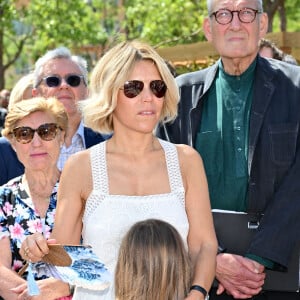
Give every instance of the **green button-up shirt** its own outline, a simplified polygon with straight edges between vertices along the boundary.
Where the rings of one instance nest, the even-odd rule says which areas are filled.
[[[203,159],[208,181],[210,195],[212,208],[239,211],[245,211],[247,206],[248,164],[247,165],[248,149],[249,115],[251,106],[254,74],[256,63],[256,59],[249,68],[242,74],[238,76],[227,75],[224,70],[221,62],[220,62],[218,74],[204,101],[203,113],[196,139],[195,147],[201,155]]]

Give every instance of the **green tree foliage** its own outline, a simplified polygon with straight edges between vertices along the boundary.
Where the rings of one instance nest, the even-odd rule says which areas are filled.
[[[197,0],[192,1],[186,0],[157,0],[147,1],[147,6],[143,0],[118,1],[114,0],[99,1],[95,0],[30,0],[28,6],[16,9],[16,1],[10,0],[2,0],[1,3],[3,15],[6,21],[2,28],[6,35],[10,34],[11,38],[4,38],[1,49],[6,52],[2,55],[4,61],[0,66],[0,77],[4,78],[3,74],[12,63],[19,69],[28,71],[33,62],[48,49],[63,45],[75,49],[82,49],[86,46],[99,46],[104,50],[117,40],[140,38],[154,45],[164,45],[168,46],[180,43],[185,43],[197,41],[204,39],[201,28],[202,21],[205,9],[205,2]],[[13,47],[15,37],[19,40],[17,46]],[[12,26],[15,21],[18,26],[18,30]],[[4,86],[4,81],[0,82],[0,88]],[[19,34],[21,28],[24,32]]]
[[[32,25],[32,35],[30,41],[32,43],[27,45],[35,56],[39,56],[49,49],[62,45],[75,48],[88,44],[92,44],[105,45],[107,38],[107,33],[104,31],[100,21],[100,14],[93,11],[93,8],[81,0],[69,0],[65,1],[59,0],[31,0],[29,6],[25,9],[31,12],[24,22]]]
[[[124,21],[124,25],[126,29],[128,39],[141,38],[152,43],[152,45],[165,45],[169,46],[175,44],[188,43],[205,39],[202,30],[201,25],[206,12],[205,1],[168,0],[154,1],[149,1],[146,6],[144,0],[135,0],[133,1],[126,1],[126,18]]]
[[[100,23],[100,18],[99,13],[94,12],[91,6],[87,5],[83,0],[30,0],[27,6],[18,6],[18,1],[6,0],[1,0],[0,9],[0,20],[1,24],[0,37],[0,88],[5,87],[4,75],[10,65],[14,64],[18,72],[28,71],[34,61],[48,49],[63,45],[72,48],[80,47],[87,44],[100,45],[104,45],[107,39],[107,35]]]
[[[300,25],[299,21],[300,15],[300,0],[263,0],[264,11],[267,12],[269,19],[269,26],[268,31],[271,32],[276,31],[276,32],[280,31],[284,32],[285,31],[295,32],[300,30]]]
[[[25,27],[21,30],[18,26],[18,20],[27,16],[26,11],[22,10],[17,10],[15,6],[16,5],[12,5],[12,1],[2,0],[0,3],[0,89],[4,88],[5,84],[5,80],[4,75],[8,68],[15,63],[17,59],[21,54],[25,43],[28,37]]]
[[[206,13],[206,1],[200,0],[153,0],[149,1],[141,0],[30,0],[27,6],[19,6],[26,1],[14,0],[0,0],[0,89],[5,86],[4,75],[9,69],[11,73],[27,71],[32,67],[34,61],[47,50],[63,45],[73,49],[91,60],[91,68],[97,57],[90,54],[89,49],[97,46],[101,51],[111,46],[115,41],[139,38],[156,47],[162,47],[195,42],[204,40],[202,29],[202,23]],[[294,8],[300,6],[300,0],[264,0],[264,5],[267,10],[275,3],[282,3],[277,8],[284,6],[287,18],[287,31],[299,31],[300,10]],[[8,86],[11,87],[16,79],[12,77]],[[274,20],[278,23],[278,19],[275,9]],[[12,72],[12,65],[16,69]]]

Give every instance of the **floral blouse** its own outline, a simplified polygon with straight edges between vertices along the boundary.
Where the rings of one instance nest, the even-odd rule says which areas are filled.
[[[19,271],[25,262],[20,255],[19,252],[21,245],[26,236],[38,232],[42,233],[48,239],[53,228],[56,209],[57,195],[58,183],[55,185],[51,195],[48,209],[45,218],[41,218],[35,209],[32,201],[26,192],[22,183],[22,175],[11,180],[6,184],[0,187],[0,239],[1,239],[7,236],[10,240],[10,246],[12,254],[12,269],[17,272]]]

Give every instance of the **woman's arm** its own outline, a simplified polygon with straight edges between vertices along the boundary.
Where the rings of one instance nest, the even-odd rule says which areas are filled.
[[[184,145],[178,145],[180,163],[186,194],[185,202],[189,225],[188,244],[189,250],[189,254],[191,258],[193,267],[193,274],[192,285],[198,285],[209,291],[215,275],[217,248],[217,241],[214,229],[213,220],[211,210],[207,181],[202,160],[199,154],[191,147]],[[204,299],[203,295],[198,290],[192,290],[189,295],[188,299]]]
[[[41,234],[37,233],[27,237],[22,244],[20,253],[24,259],[31,259],[32,262],[40,261],[44,255],[49,253],[48,243],[72,244],[76,245],[80,244],[82,227],[82,217],[84,212],[85,202],[92,189],[92,182],[90,166],[89,153],[87,149],[86,151],[79,152],[71,156],[65,165],[60,179],[56,212],[53,230],[51,234],[51,238],[47,241]]]
[[[34,296],[34,300],[54,300],[69,296],[70,294],[70,288],[69,284],[62,281],[53,277],[45,279],[36,281],[39,288],[40,293],[38,296]],[[11,290],[18,296],[18,299],[29,299],[28,297],[28,293],[27,282],[26,282]]]
[[[80,242],[82,230],[82,219],[85,207],[85,203],[87,198],[91,192],[92,188],[92,179],[90,163],[89,150],[74,154],[70,157],[65,165],[61,175],[58,193],[58,198],[57,207],[53,231],[52,230],[51,238],[55,238],[58,243],[65,244],[79,244]]]
[[[20,277],[17,273],[12,270],[11,269],[11,263],[12,257],[10,247],[10,242],[8,237],[5,237],[0,240],[0,250],[1,248],[0,255],[0,296],[7,300],[10,300],[17,299],[17,295],[13,292],[12,293],[11,289],[14,288],[19,285],[26,282],[25,280]]]

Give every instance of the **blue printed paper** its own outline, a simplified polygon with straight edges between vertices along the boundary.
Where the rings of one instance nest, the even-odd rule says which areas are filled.
[[[76,285],[78,287],[82,287],[87,289],[96,290],[104,290],[109,286],[112,279],[111,275],[103,263],[99,259],[92,250],[92,248],[87,246],[63,246],[64,248],[72,259],[72,263],[71,266],[64,267],[51,265],[49,264],[43,263],[36,266],[36,270],[40,270],[37,272],[42,272],[46,275],[61,279],[62,281],[67,282],[72,285]]]

